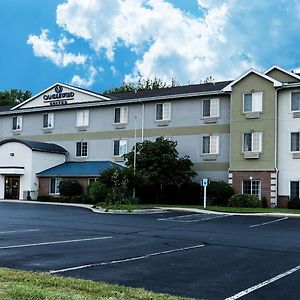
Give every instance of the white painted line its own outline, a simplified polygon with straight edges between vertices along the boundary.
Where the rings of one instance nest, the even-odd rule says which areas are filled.
[[[50,274],[64,273],[65,272],[71,271],[88,268],[100,266],[110,265],[114,264],[127,262],[139,260],[161,255],[164,255],[177,252],[185,251],[200,248],[206,246],[202,244],[201,244],[199,245],[198,245],[187,247],[168,250],[165,251],[152,253],[140,256],[111,261],[109,262],[104,262],[94,263],[83,265],[72,267],[62,269],[54,270],[47,272]]]
[[[270,224],[277,222],[278,222],[288,219],[288,217],[283,217],[285,218],[282,218],[274,220],[267,222],[257,224],[253,225],[248,226],[250,227],[250,228],[262,226]]]
[[[272,283],[295,272],[299,270],[300,270],[300,265],[297,266],[272,278],[253,286],[243,291],[242,291],[235,295],[225,299],[226,300],[233,300],[238,299],[254,291]]]
[[[220,218],[228,217],[231,215],[219,215],[211,217],[206,217],[198,219],[186,220],[181,220],[184,218],[188,219],[190,217],[196,216],[200,217],[203,215],[192,214],[190,215],[179,216],[166,218],[157,219],[157,220],[162,221],[169,221],[181,223],[188,223],[204,221],[209,220]]]
[[[87,241],[100,240],[109,239],[113,237],[111,236],[106,236],[104,237],[87,238],[83,239],[68,240],[49,242],[38,243],[28,244],[17,245],[7,246],[1,246],[0,249],[10,249],[17,248],[30,247],[48,245],[58,244],[69,243],[82,242]]]
[[[27,230],[22,230],[6,231],[0,231],[0,234],[9,234],[16,233],[31,232],[36,232],[41,230],[39,229],[29,229]]]

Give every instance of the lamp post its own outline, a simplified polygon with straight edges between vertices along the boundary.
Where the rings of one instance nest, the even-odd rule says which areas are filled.
[[[136,113],[134,116],[135,119],[134,124],[134,153],[133,168],[134,176],[136,173],[136,149],[137,129],[137,119],[138,115]],[[136,191],[134,186],[133,191],[133,198],[135,198],[135,195]]]
[[[142,107],[141,125],[141,141],[143,144],[144,140],[144,121],[145,109],[145,105],[143,101],[140,100],[142,99],[138,99],[139,102],[141,103]]]

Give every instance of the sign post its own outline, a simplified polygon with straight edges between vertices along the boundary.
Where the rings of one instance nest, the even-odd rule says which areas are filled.
[[[204,208],[206,208],[206,188],[208,184],[208,179],[202,179],[202,185],[204,188]]]

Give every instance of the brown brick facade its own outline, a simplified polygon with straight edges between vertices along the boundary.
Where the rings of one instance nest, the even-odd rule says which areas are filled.
[[[271,174],[274,172],[268,171],[231,171],[232,181],[232,186],[236,194],[242,194],[242,182],[248,180],[260,180],[261,182],[261,198],[266,197],[268,205],[269,206],[271,206]]]

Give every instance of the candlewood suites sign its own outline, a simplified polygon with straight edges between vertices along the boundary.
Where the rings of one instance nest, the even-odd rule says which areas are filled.
[[[56,85],[55,89],[55,93],[51,94],[46,94],[43,96],[44,102],[49,102],[50,104],[50,106],[63,105],[67,104],[68,103],[67,100],[73,100],[75,95],[74,92],[63,92],[63,86],[59,85]]]

